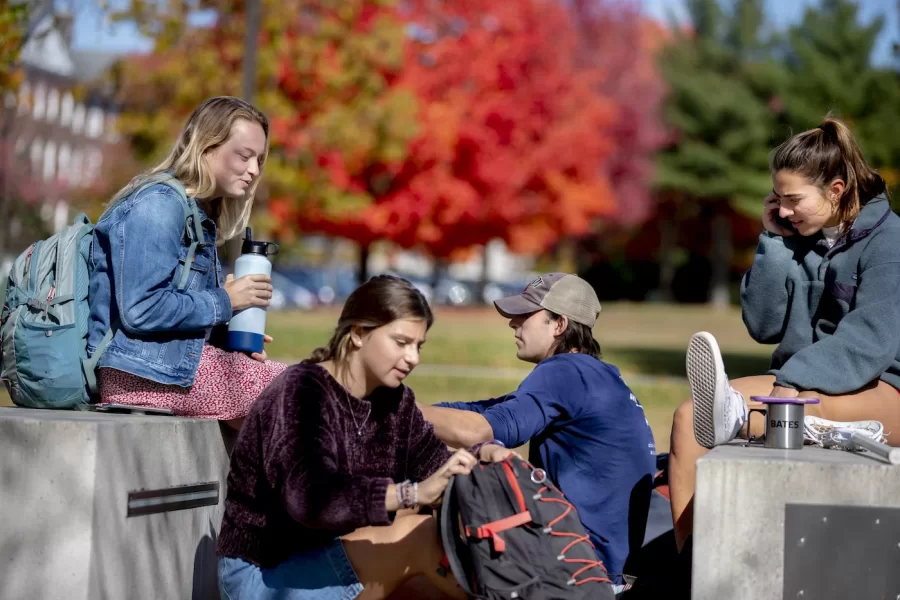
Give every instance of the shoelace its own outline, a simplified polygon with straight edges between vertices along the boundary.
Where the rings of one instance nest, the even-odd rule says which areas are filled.
[[[611,583],[609,577],[590,576],[579,581],[575,579],[581,574],[595,567],[599,567],[606,571],[603,561],[598,560],[566,558],[565,554],[579,543],[587,543],[590,547],[592,552],[595,552],[595,548],[588,535],[579,535],[575,533],[552,531],[554,526],[565,518],[574,510],[574,506],[566,500],[558,490],[549,486],[543,486],[533,498],[540,502],[561,504],[565,507],[563,513],[548,523],[551,536],[575,538],[559,553],[558,560],[567,563],[583,564],[584,566],[574,572],[571,579],[566,584],[571,585],[581,585],[593,581]],[[543,494],[549,490],[558,494],[562,497],[544,497]]]
[[[747,414],[746,401],[742,393],[731,387],[729,378],[725,377],[725,383],[726,389],[731,396],[737,398],[737,401],[725,404],[732,413],[731,417],[741,417],[733,420],[741,420],[742,424],[747,421]]]

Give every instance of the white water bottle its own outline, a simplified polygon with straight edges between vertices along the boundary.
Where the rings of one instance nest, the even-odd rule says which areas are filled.
[[[227,344],[230,350],[250,353],[259,353],[263,351],[266,320],[267,313],[264,307],[249,307],[234,314],[231,319],[228,328]],[[240,256],[235,263],[234,278],[238,279],[247,275],[271,275],[272,264],[267,256],[278,254],[278,245],[270,242],[256,241],[252,240],[252,229],[247,226]]]

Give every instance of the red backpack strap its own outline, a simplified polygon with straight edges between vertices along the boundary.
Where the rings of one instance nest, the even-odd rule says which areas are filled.
[[[498,534],[504,531],[510,530],[532,522],[532,517],[530,511],[524,511],[512,516],[479,526],[473,530],[468,525],[465,529],[466,536],[475,539],[480,539],[491,538],[495,552],[500,553],[505,552],[506,547],[504,541]]]

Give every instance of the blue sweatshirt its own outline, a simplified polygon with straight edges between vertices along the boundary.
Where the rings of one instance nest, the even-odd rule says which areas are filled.
[[[530,441],[529,462],[545,470],[550,479],[575,507],[584,526],[614,582],[621,582],[621,575],[630,547],[638,549],[642,542],[656,461],[656,450],[652,434],[641,405],[621,377],[617,368],[587,355],[571,353],[553,356],[538,364],[516,391],[500,398],[476,402],[443,403],[436,405],[481,413],[491,426],[495,438],[511,449]]]

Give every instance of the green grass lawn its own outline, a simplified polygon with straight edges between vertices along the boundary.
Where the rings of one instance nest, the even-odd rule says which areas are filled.
[[[688,388],[683,380],[685,348],[690,337],[695,331],[706,330],[717,336],[723,351],[726,365],[732,377],[765,373],[772,348],[756,344],[747,335],[738,309],[714,311],[706,307],[651,304],[607,304],[601,314],[594,332],[604,351],[604,359],[620,368],[644,407],[660,450],[667,449],[672,412],[677,404],[688,398]],[[531,366],[516,360],[512,333],[504,319],[491,309],[438,310],[422,354],[422,368],[407,380],[421,401],[431,403],[446,400],[470,400],[494,397],[515,389]],[[268,351],[272,358],[292,361],[304,358],[315,347],[325,344],[337,319],[338,310],[270,313],[267,330],[275,339]],[[469,374],[465,368],[448,373],[441,365],[474,367]],[[4,391],[0,395],[0,405],[10,403]],[[659,379],[639,378],[657,375]]]
[[[606,359],[619,365],[623,370],[650,374],[684,376],[684,350],[691,335],[696,331],[707,330],[716,335],[729,363],[729,369],[739,369],[738,375],[757,372],[760,359],[766,367],[770,349],[752,341],[746,333],[738,310],[714,311],[704,307],[646,304],[614,304],[605,306],[595,329],[595,335],[603,348]],[[516,359],[512,333],[504,319],[491,309],[438,311],[436,322],[429,334],[422,358],[423,364],[460,364],[481,366],[522,368],[524,364]],[[317,311],[306,313],[272,313],[269,320],[269,331],[275,339],[269,354],[303,358],[315,347],[325,343],[337,318],[337,311]]]

